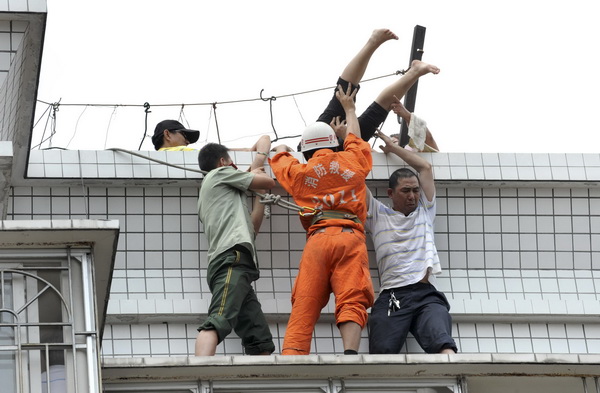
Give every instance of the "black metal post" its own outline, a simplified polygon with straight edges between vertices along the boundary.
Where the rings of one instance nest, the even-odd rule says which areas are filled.
[[[423,55],[424,43],[426,28],[422,26],[416,25],[414,29],[410,60],[409,63],[409,67],[413,60],[421,60]],[[409,90],[404,99],[404,106],[410,113],[414,112],[418,85],[418,79]],[[401,121],[401,117],[397,115],[398,121],[401,125],[400,139],[399,143],[403,148],[409,141],[408,130],[408,126],[405,121]]]

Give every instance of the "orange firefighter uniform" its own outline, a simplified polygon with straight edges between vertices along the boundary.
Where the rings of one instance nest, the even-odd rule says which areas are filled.
[[[292,309],[283,344],[282,355],[310,354],[312,332],[323,307],[328,303],[331,292],[335,295],[335,317],[337,325],[347,322],[355,322],[364,328],[368,319],[367,309],[373,305],[374,295],[368,264],[368,257],[363,224],[367,214],[365,180],[372,167],[372,158],[369,144],[350,133],[344,141],[344,151],[336,152],[328,148],[317,150],[307,164],[302,164],[289,153],[283,152],[276,155],[270,160],[270,165],[278,181],[293,198],[297,205],[322,211],[323,215],[301,217],[302,223],[307,232],[307,241],[300,263],[299,270],[292,293]]]

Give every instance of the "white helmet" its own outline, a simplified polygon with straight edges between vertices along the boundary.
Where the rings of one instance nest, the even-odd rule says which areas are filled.
[[[339,146],[338,139],[332,127],[324,122],[317,121],[305,128],[302,135],[301,142],[301,152],[304,152],[316,149]]]

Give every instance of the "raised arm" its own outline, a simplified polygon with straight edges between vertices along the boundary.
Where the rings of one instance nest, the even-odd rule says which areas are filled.
[[[270,139],[268,135],[262,135],[259,139],[251,149],[250,151],[256,151],[255,157],[250,167],[251,171],[257,168],[263,167],[266,159],[268,158],[269,152],[271,148],[271,143]]]
[[[343,108],[346,114],[345,127],[339,127],[339,118],[333,118],[331,125],[334,129],[338,137],[345,139],[348,134],[353,134],[359,138],[361,138],[361,132],[356,113],[354,99],[358,90],[353,88],[350,83],[345,93],[341,86],[338,85],[338,91],[336,92],[336,96]],[[344,135],[337,134],[340,130]]]
[[[393,112],[402,118],[406,125],[410,125],[411,117],[411,113],[406,109],[398,98],[394,95],[394,101],[391,106]],[[426,132],[425,143],[432,148],[439,151],[439,148],[433,136],[428,127],[426,127]]]
[[[393,142],[390,137],[384,134],[380,130],[376,133],[386,145],[380,147],[384,153],[391,153],[395,154],[418,172],[421,186],[428,200],[431,201],[435,194],[435,188],[432,165],[426,160],[418,154],[401,147]]]
[[[264,218],[265,205],[260,202],[261,198],[257,195],[254,199],[253,207],[252,211],[250,215],[254,230],[255,238],[258,234]]]
[[[266,189],[274,188],[275,181],[265,173],[264,168],[262,166],[251,171],[255,175],[250,185],[250,189],[254,190],[261,193],[266,193]],[[250,215],[254,230],[255,236],[259,233],[259,230],[263,220],[264,216],[265,205],[260,203],[260,197],[256,196],[254,200],[252,211]]]

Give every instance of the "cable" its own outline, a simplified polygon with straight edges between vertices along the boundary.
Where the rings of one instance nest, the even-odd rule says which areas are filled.
[[[293,98],[296,107],[301,118],[303,122],[305,127],[307,126],[306,122],[304,118],[297,102],[296,99],[295,95],[291,97]]]
[[[299,137],[301,135],[279,137],[274,125],[272,102],[278,98],[283,98],[292,97],[303,121],[306,126],[306,123],[299,108],[295,96],[308,94],[335,88],[335,85],[323,88],[308,90],[300,92],[271,97],[266,99],[262,97],[263,88],[260,93],[259,98],[235,100],[224,101],[220,102],[191,103],[183,104],[182,103],[152,104],[156,107],[164,107],[181,106],[180,115],[180,119],[187,120],[183,111],[185,106],[212,106],[211,117],[214,111],[214,119],[219,143],[221,143],[220,133],[216,110],[217,105],[252,102],[259,101],[269,101],[270,107],[271,125],[275,134],[275,139],[271,142],[275,142],[282,139],[293,138]],[[140,150],[147,135],[148,125],[148,114],[151,113],[150,109],[150,105],[147,101],[143,105],[137,104],[93,104],[87,103],[83,104],[73,103],[60,103],[60,101],[54,104],[39,99],[36,101],[51,106],[55,109],[54,116],[58,109],[58,105],[69,106],[102,107],[143,107],[145,110],[145,119],[144,134],[138,148]],[[403,75],[409,70],[408,69],[360,81],[363,83],[398,75]],[[55,132],[56,121],[54,117],[53,127],[55,131],[47,138],[51,139]],[[44,139],[45,131],[42,137],[42,141],[36,147],[41,146],[47,139]],[[208,130],[206,134],[208,137]]]
[[[32,149],[29,150],[32,150],[39,147],[43,144],[44,140],[43,138],[44,138],[48,125],[49,120],[50,122],[51,112],[49,112],[49,108],[52,106],[48,106],[48,110],[45,112],[48,112],[48,117],[47,115],[46,121],[42,135],[42,139],[39,144],[36,145],[30,148]],[[41,121],[41,118],[40,119]]]
[[[211,119],[212,121],[212,113],[213,115],[212,107],[211,110],[209,112],[208,121],[206,131],[204,135],[205,135],[204,143],[206,143],[208,141],[208,137],[210,129]]]
[[[68,143],[67,142],[66,148],[68,148],[71,142],[74,138],[77,132],[79,122],[85,111],[87,110],[88,106],[86,105],[78,118],[75,127],[75,129],[71,138]]]
[[[138,146],[138,151],[140,150],[145,138],[146,138],[147,134],[148,124],[148,114],[151,113],[150,108],[150,104],[147,102],[145,102],[143,106],[144,106],[145,110],[145,125],[144,134],[140,143],[139,148]]]
[[[259,101],[264,101],[264,99],[260,98],[245,99],[216,102],[192,103],[187,103],[182,105],[189,106],[213,106],[217,104],[222,105],[227,104],[242,103]],[[81,106],[104,107],[112,107],[116,105],[123,107],[145,107],[150,104],[146,103],[142,104],[101,104],[79,103],[61,103],[62,106]],[[281,95],[279,96],[273,96],[275,99],[284,98],[307,94],[332,89],[337,86],[330,86],[328,87]],[[362,80],[361,83],[369,82],[375,80],[390,77],[390,76],[403,75],[408,70],[403,70],[401,71],[397,71],[393,73],[380,76],[368,79]],[[181,103],[168,103],[164,104],[152,104],[153,107],[164,107],[181,106]],[[52,105],[51,103],[38,99],[36,101],[48,105]]]
[[[190,128],[189,122],[188,122],[184,112],[184,108],[185,104],[181,104],[181,107],[178,119],[179,122],[185,123],[186,128]]]
[[[261,89],[260,94],[259,94],[262,101],[267,101],[269,102],[269,106],[270,118],[271,126],[275,135],[275,137],[274,141],[277,141],[279,138],[277,134],[277,132],[274,125],[273,114],[273,103],[276,99],[275,95],[270,97],[270,98],[265,99],[262,95],[264,89]]]
[[[48,105],[45,111],[40,115],[39,119],[35,122],[33,127],[35,128],[39,122],[49,110],[51,107],[51,105]]]
[[[115,106],[111,115],[109,119],[105,136],[104,149],[106,149],[106,147],[108,136],[108,132],[110,128],[110,126],[112,122],[113,117],[115,114],[117,110],[117,106]]]
[[[303,207],[282,199],[280,195],[258,193],[257,191],[249,190],[252,194],[261,198],[260,204],[276,204],[284,208],[298,212],[301,216],[312,216],[318,214],[320,210],[308,207]],[[125,153],[164,165],[187,171],[191,171],[205,175],[209,172],[201,170],[190,168],[174,164],[131,151],[119,148],[110,148],[106,150]]]
[[[219,144],[221,144],[221,141],[219,128],[217,116],[216,110],[217,108],[217,102],[214,102],[213,105],[214,118],[216,127],[217,136]]]
[[[60,104],[58,102],[53,104],[52,103],[52,107],[53,111],[49,113],[47,121],[42,135],[42,139],[40,143],[30,149],[32,150],[37,147],[39,147],[45,142],[53,137],[56,132],[56,113],[58,110]],[[48,121],[50,121],[50,129],[51,127],[50,135],[46,138],[44,139],[45,134],[48,126]]]

